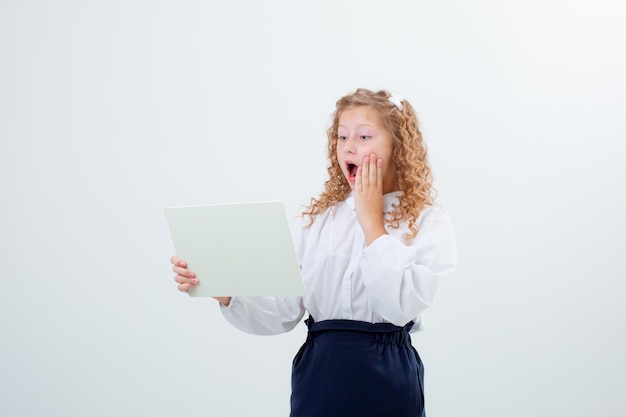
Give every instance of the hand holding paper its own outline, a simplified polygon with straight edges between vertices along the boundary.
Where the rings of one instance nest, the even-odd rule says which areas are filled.
[[[176,274],[174,278],[178,284],[178,290],[182,292],[188,292],[188,290],[198,284],[199,281],[194,272],[187,269],[187,262],[181,259],[174,255],[170,260],[173,265],[173,270]],[[228,306],[232,297],[213,297],[223,305]]]

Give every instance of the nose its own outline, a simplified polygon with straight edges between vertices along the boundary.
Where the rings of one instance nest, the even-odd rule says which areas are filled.
[[[355,141],[353,137],[352,136],[348,136],[344,142],[344,152],[348,154],[354,154],[355,152]]]

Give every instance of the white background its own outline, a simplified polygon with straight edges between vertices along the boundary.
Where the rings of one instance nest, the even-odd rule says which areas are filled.
[[[173,250],[162,208],[170,204],[283,199],[291,216],[319,192],[326,177],[325,134],[336,99],[358,87],[401,91],[417,110],[429,149],[439,201],[456,222],[460,264],[427,314],[426,330],[412,338],[426,365],[427,412],[430,417],[621,416],[626,414],[624,271],[626,96],[626,28],[621,1],[479,1],[16,1],[0,1],[0,257],[0,416],[288,416],[290,361],[306,335],[302,324],[289,334],[267,337],[246,335],[226,324],[212,299],[192,299],[176,291],[169,263]]]

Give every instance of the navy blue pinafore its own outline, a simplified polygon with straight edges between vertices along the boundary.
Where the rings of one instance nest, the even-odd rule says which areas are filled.
[[[425,417],[423,389],[423,365],[417,352],[412,345],[409,332],[414,322],[401,327],[386,323],[372,323],[349,320],[329,320],[316,322],[310,317],[305,321],[309,329],[307,339],[293,360],[292,371],[291,417]]]

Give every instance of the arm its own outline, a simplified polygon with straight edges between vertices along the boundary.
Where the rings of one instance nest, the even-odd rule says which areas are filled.
[[[302,297],[232,297],[228,306],[222,305],[222,314],[233,326],[245,332],[260,335],[267,335],[283,333],[291,330],[299,323],[303,316],[305,311],[303,306]]]
[[[220,304],[224,317],[234,326],[248,333],[265,335],[282,333],[292,330],[299,322],[304,314],[304,307],[301,297],[214,297]],[[186,261],[175,256],[170,261],[173,265],[173,270],[176,274],[174,278],[178,285],[178,290],[185,293],[198,284],[199,280],[194,272],[188,269]]]
[[[456,245],[453,225],[451,219],[443,212],[437,209],[429,208],[419,226],[419,233],[409,247],[393,236],[381,236],[364,250],[360,263],[360,268],[372,308],[387,320],[397,325],[403,325],[416,317],[432,304],[434,297],[443,277],[453,270],[456,264]]]
[[[388,321],[401,326],[414,319],[431,304],[442,277],[454,269],[456,262],[456,245],[452,221],[445,213],[433,208],[427,209],[419,225],[419,231],[411,246],[407,246],[400,241],[400,237],[389,236],[384,227],[383,213],[383,170],[382,161],[373,154],[365,158],[356,176],[355,189],[356,212],[358,221],[363,231],[366,248],[362,254],[360,269],[370,302],[371,308]]]

